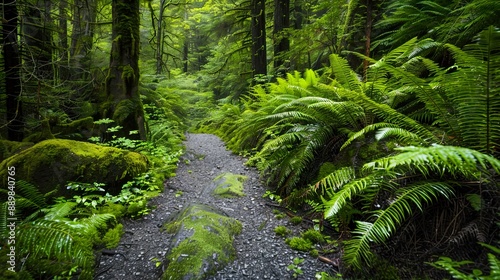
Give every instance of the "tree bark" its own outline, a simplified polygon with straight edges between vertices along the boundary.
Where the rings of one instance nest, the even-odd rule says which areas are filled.
[[[157,24],[156,41],[156,74],[160,74],[163,73],[163,65],[164,67],[163,56],[164,29],[163,27],[164,23],[163,22],[164,12],[165,10],[167,5],[166,0],[161,0],[160,3],[160,8],[158,20]]]
[[[83,75],[89,72],[90,65],[89,64],[89,55],[93,47],[94,26],[92,23],[96,21],[96,0],[74,0],[73,23],[70,50],[70,61],[73,73],[72,80],[79,80],[87,78]]]
[[[61,63],[60,61],[59,66],[59,71],[58,75],[60,79],[64,81],[69,78],[69,72],[68,53],[69,49],[68,40],[68,32],[67,19],[68,21],[67,10],[68,4],[66,0],[60,0],[59,7],[59,44],[58,48],[59,50]]]
[[[252,0],[251,5],[251,31],[252,41],[251,56],[252,66],[254,81],[258,76],[267,75],[266,41],[265,18],[265,0]]]
[[[372,11],[372,0],[366,0],[366,5],[367,13],[366,17],[365,34],[365,40],[366,38],[365,47],[365,56],[370,57],[371,41],[372,19],[373,18]],[[365,82],[367,79],[367,72],[369,64],[369,61],[365,59],[363,62],[363,76]]]
[[[12,141],[22,141],[24,136],[23,129],[23,120],[22,103],[20,99],[21,93],[20,66],[19,46],[17,40],[18,15],[16,1],[12,0],[2,0],[4,16],[2,26],[4,44],[3,45],[4,71],[5,75],[5,87],[7,95],[6,106],[7,127],[8,139]]]
[[[112,36],[113,40],[111,52],[109,72],[106,81],[106,90],[109,106],[105,112],[105,117],[111,118],[119,125],[123,127],[117,135],[132,138],[146,140],[146,135],[145,126],[144,113],[138,90],[139,74],[138,62],[139,58],[139,42],[140,38],[139,27],[140,20],[139,11],[139,0],[112,0],[112,6],[113,21],[112,32]],[[130,131],[137,131],[140,133],[128,136]]]
[[[32,68],[27,73],[34,74],[33,78],[39,81],[44,80],[50,80],[53,78],[52,57],[52,32],[50,27],[52,20],[50,15],[51,9],[51,1],[36,0],[34,4],[26,6],[24,15],[23,16],[23,25],[22,27],[24,40],[29,53],[30,58],[23,61],[28,68]]]
[[[274,65],[275,71],[278,76],[283,76],[286,71],[285,65],[285,60],[283,54],[289,51],[290,46],[289,42],[288,35],[285,34],[284,30],[289,27],[290,21],[290,0],[274,0],[274,27],[273,31],[274,43]]]

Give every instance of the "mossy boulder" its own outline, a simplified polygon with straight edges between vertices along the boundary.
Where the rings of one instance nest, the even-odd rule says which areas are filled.
[[[211,207],[203,205],[191,205],[179,213],[175,219],[165,225],[167,232],[176,234],[172,241],[169,252],[166,258],[167,267],[161,279],[169,280],[196,279],[205,279],[207,276],[215,274],[217,270],[221,269],[236,257],[236,251],[233,245],[234,236],[238,235],[241,231],[242,227],[240,222],[227,216]]]
[[[34,143],[28,142],[20,142],[5,140],[0,140],[0,162],[1,162],[7,158],[28,148],[34,145]]]
[[[249,178],[247,176],[230,173],[223,173],[215,178],[213,181],[214,183],[214,188],[212,192],[215,196],[223,197],[228,198],[240,197],[245,196],[243,183]]]
[[[15,180],[25,180],[37,186],[42,193],[47,193],[57,189],[56,195],[73,195],[64,187],[68,181],[87,183],[97,182],[106,184],[105,188],[108,193],[115,194],[119,192],[123,184],[147,170],[147,158],[141,154],[111,147],[106,147],[79,141],[59,139],[52,139],[43,141],[27,149],[4,160],[0,165],[0,178],[3,188],[6,188],[7,176],[7,167],[15,166]]]

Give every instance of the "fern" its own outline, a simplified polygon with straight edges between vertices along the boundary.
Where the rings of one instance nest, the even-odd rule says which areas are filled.
[[[448,89],[447,91],[451,99],[456,104],[458,121],[461,133],[459,135],[463,140],[463,145],[469,147],[491,154],[495,154],[496,146],[500,141],[500,99],[500,77],[495,71],[500,68],[500,31],[492,26],[478,35],[477,43],[466,47],[465,52],[452,45],[445,45],[452,53],[457,63],[458,70],[453,73],[443,75],[441,81]]]
[[[357,268],[361,268],[363,263],[371,264],[372,254],[369,248],[371,242],[382,243],[386,241],[398,228],[401,223],[413,214],[413,210],[414,206],[423,211],[424,204],[429,204],[440,196],[448,198],[452,195],[453,189],[450,185],[438,182],[419,182],[418,184],[407,186],[397,191],[392,203],[386,208],[382,210],[376,210],[372,215],[373,223],[367,222],[357,222],[358,226],[354,233],[355,237],[345,243],[344,259],[348,265],[351,265]]]
[[[451,181],[450,177],[456,180],[476,180],[487,184],[494,174],[500,173],[500,161],[493,157],[471,149],[449,146],[433,145],[429,147],[407,147],[395,148],[402,153],[373,161],[364,165],[363,170],[367,175],[348,182],[339,180],[322,180],[321,183],[327,188],[331,188],[333,195],[328,199],[323,200],[325,218],[331,218],[342,210],[355,197],[365,197],[362,201],[366,209],[372,209],[374,198],[381,190],[389,191],[393,197],[388,205],[378,210],[373,211],[371,216],[364,221],[357,221],[357,229],[353,232],[356,236],[351,240],[346,242],[344,259],[348,264],[360,269],[363,263],[370,263],[372,256],[370,249],[370,242],[383,243],[396,231],[401,223],[413,214],[415,208],[424,211],[424,207],[431,204],[440,198],[449,199],[460,181]],[[411,174],[415,178],[422,177],[413,183],[401,186],[397,184],[400,178]],[[337,178],[338,174],[332,174],[332,178]]]
[[[59,261],[68,261],[74,263],[84,270],[92,270],[93,258],[92,248],[83,246],[76,240],[76,232],[72,231],[65,223],[61,222],[45,220],[36,220],[38,221],[20,224],[16,235],[18,248],[20,248],[20,255],[24,255],[29,254],[33,259],[44,258],[55,259]]]

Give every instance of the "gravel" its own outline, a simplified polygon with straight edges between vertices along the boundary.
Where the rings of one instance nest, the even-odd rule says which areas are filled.
[[[279,225],[284,225],[296,235],[305,230],[299,225],[292,225],[288,218],[276,219],[269,199],[262,197],[266,190],[260,182],[258,173],[255,169],[244,166],[245,158],[232,154],[217,136],[206,134],[187,134],[186,152],[180,160],[176,176],[167,180],[164,192],[149,202],[154,208],[150,214],[135,220],[123,220],[125,232],[117,249],[105,251],[98,260],[95,279],[160,279],[164,268],[161,262],[168,250],[170,240],[173,236],[162,231],[161,228],[171,215],[193,202],[215,206],[223,211],[228,215],[240,221],[243,226],[242,233],[235,238],[235,246],[238,253],[237,260],[207,279],[314,279],[317,272],[324,271],[334,275],[335,267],[322,262],[306,253],[292,250],[284,243],[284,238],[275,234],[273,229]],[[226,172],[249,176],[244,185],[246,196],[239,198],[227,199],[217,198],[206,194],[205,188],[209,186],[215,177]],[[287,266],[293,263],[294,258],[305,259],[299,266],[303,273],[295,278]]]

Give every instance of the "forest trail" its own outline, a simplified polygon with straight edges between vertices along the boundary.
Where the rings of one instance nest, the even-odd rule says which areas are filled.
[[[300,234],[304,229],[299,225],[292,225],[287,218],[283,219],[276,219],[268,199],[262,197],[266,190],[259,180],[258,171],[244,166],[245,159],[230,152],[218,137],[208,134],[188,134],[185,142],[186,152],[180,159],[176,176],[167,180],[164,192],[149,203],[155,209],[149,214],[136,220],[123,220],[125,233],[116,249],[104,252],[97,263],[95,279],[126,279],[160,279],[165,267],[160,262],[168,251],[170,241],[173,236],[160,229],[172,214],[192,203],[200,203],[210,205],[222,210],[229,216],[239,220],[243,226],[242,233],[235,238],[237,257],[235,261],[208,279],[314,279],[317,272],[326,271],[335,276],[332,266],[321,262],[307,253],[292,250],[284,243],[284,238],[275,234],[274,228],[279,225],[284,225],[292,231],[292,236]],[[244,184],[245,197],[226,199],[217,198],[211,195],[205,195],[204,191],[218,175],[228,172],[244,175],[248,177]],[[287,269],[295,257],[304,260],[299,266],[303,273],[296,278],[292,276],[293,272]]]

